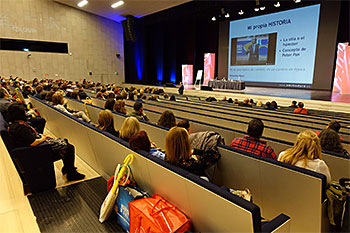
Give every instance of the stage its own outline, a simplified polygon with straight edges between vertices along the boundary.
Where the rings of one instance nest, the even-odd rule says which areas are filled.
[[[243,90],[215,89],[212,91],[199,90],[198,85],[196,89],[193,85],[185,85],[184,95],[193,96],[204,98],[209,97],[214,97],[219,100],[225,97],[235,99],[242,101],[246,98],[252,99],[255,101],[261,101],[264,103],[274,100],[281,106],[289,106],[293,100],[300,102],[304,102],[306,108],[311,109],[332,111],[350,113],[350,95],[343,95],[329,91],[294,89],[263,87],[254,87],[248,86]],[[162,87],[167,94],[175,93],[178,94],[179,84],[175,87]],[[125,84],[121,86],[128,87],[133,86],[139,88],[152,87],[149,85]],[[152,86],[156,88],[160,86]]]
[[[255,87],[248,86],[243,90],[219,89],[212,89],[216,92],[229,93],[237,93],[249,95],[261,95],[275,97],[281,97],[301,99],[310,100],[316,100],[336,102],[346,103],[350,103],[350,95],[343,95],[335,92],[322,90],[316,90],[294,89],[277,88],[267,87]],[[185,86],[185,90],[195,90],[194,85]]]

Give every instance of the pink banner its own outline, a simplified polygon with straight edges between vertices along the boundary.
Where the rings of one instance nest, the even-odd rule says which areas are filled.
[[[193,65],[182,65],[182,83],[185,85],[192,85],[193,83]]]
[[[333,92],[337,92],[341,94],[350,94],[350,48],[349,43],[339,43],[338,45],[337,58],[335,74],[333,88]]]
[[[204,80],[203,85],[208,85],[208,83],[209,81],[214,79],[215,69],[215,53],[205,53],[204,56]]]

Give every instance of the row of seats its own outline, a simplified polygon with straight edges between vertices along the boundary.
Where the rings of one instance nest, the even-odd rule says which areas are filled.
[[[165,103],[178,106],[189,106],[194,109],[203,109],[223,113],[230,114],[231,117],[238,120],[245,116],[252,117],[252,116],[257,117],[264,121],[268,127],[268,125],[278,127],[283,126],[294,131],[301,131],[306,129],[310,129],[316,131],[321,131],[329,123],[330,119],[319,118],[313,119],[307,118],[293,117],[296,115],[288,116],[282,115],[278,112],[274,111],[270,111],[266,113],[256,112],[249,108],[222,107],[215,104],[207,104],[204,102],[199,103],[190,101],[184,102],[176,101],[178,102],[163,100],[159,99],[159,103]],[[341,137],[346,138],[349,142],[350,134],[350,129],[346,126],[350,124],[350,122],[343,121],[339,121],[343,126],[339,133]],[[144,101],[148,103],[153,101]]]
[[[159,194],[172,203],[180,209],[191,218],[195,231],[216,232],[227,232],[231,231],[248,232],[281,232],[289,231],[290,218],[285,215],[280,215],[269,223],[262,224],[260,210],[258,206],[245,200],[231,194],[225,190],[198,177],[188,172],[149,155],[141,151],[134,151],[129,148],[127,143],[122,140],[64,113],[57,109],[30,96],[30,100],[33,104],[47,121],[47,128],[59,137],[67,137],[71,143],[75,145],[79,156],[101,175],[105,178],[110,177],[113,173],[117,163],[121,163],[126,155],[130,153],[135,153],[135,158],[134,162],[131,166],[138,184],[143,189],[151,193],[155,193]]]
[[[229,144],[234,138],[239,137],[243,137],[246,133],[246,126],[241,128],[240,130],[234,129],[232,123],[227,126],[220,126],[223,120],[214,116],[211,117],[207,116],[211,113],[203,114],[199,116],[195,113],[190,111],[182,111],[180,110],[176,111],[172,109],[178,120],[179,119],[186,119],[190,120],[191,124],[191,132],[212,131],[220,133],[225,139],[226,144]],[[331,172],[332,178],[333,180],[337,180],[341,178],[350,176],[350,158],[347,156],[329,152],[323,154],[323,158],[329,167]],[[296,135],[294,136],[293,140],[287,141],[280,139],[275,138],[280,136],[279,130],[275,130],[275,134],[271,134],[270,136],[266,136],[266,128],[262,139],[268,142],[268,143],[274,150],[277,154],[291,147],[295,141]],[[150,110],[145,108],[144,110],[151,122],[157,122],[162,112],[168,108],[154,108],[154,110]],[[101,99],[92,98],[92,103],[97,106],[103,108],[105,101]],[[132,112],[132,107],[131,102],[127,107],[128,112]]]
[[[214,183],[220,186],[222,185],[239,189],[243,189],[248,187],[252,190],[254,198],[254,202],[260,206],[264,217],[268,218],[272,217],[278,212],[283,212],[288,214],[292,219],[292,231],[304,231],[306,228],[309,231],[321,231],[323,223],[326,226],[328,221],[325,217],[323,201],[326,187],[326,179],[324,175],[269,159],[264,158],[247,153],[239,151],[230,147],[219,145],[219,151],[222,157],[217,164],[217,168],[214,174]],[[158,145],[164,149],[164,139],[167,133],[167,129],[151,123],[141,121],[141,128],[146,131],[152,140]],[[92,121],[96,121],[99,113],[103,108],[87,104],[86,107],[91,117]],[[115,126],[118,129],[127,116],[118,113],[113,113]],[[68,103],[69,107],[81,110],[84,109],[84,103],[80,101],[70,99]],[[308,184],[308,191],[304,196],[296,195],[304,188],[306,183]],[[303,206],[298,205],[302,202],[305,202]],[[191,132],[193,123],[191,121]],[[308,222],[304,221],[308,218]]]
[[[148,110],[163,111],[166,109],[173,111],[175,115],[180,115],[185,113],[186,115],[190,114],[199,119],[199,118],[203,119],[203,115],[207,119],[208,117],[221,118],[220,125],[223,126],[230,127],[234,128],[238,130],[243,130],[247,129],[248,119],[259,117],[254,114],[231,113],[233,111],[219,111],[216,109],[208,109],[204,107],[194,107],[190,104],[178,104],[171,101],[164,101],[160,102],[154,101],[148,101],[144,103],[144,108]],[[316,131],[321,131],[326,126],[316,128],[312,127],[305,127],[300,124],[290,124],[286,122],[282,122],[274,120],[269,120],[265,118],[259,118],[264,121],[265,126],[264,135],[267,136],[272,137],[278,132],[279,139],[291,142],[294,142],[296,137],[300,132],[304,130],[309,129]],[[344,133],[339,135],[346,140],[342,143],[346,146],[345,147],[350,149],[350,144],[349,139],[350,137],[348,133]],[[133,101],[126,101],[129,105],[133,105]]]
[[[321,119],[319,120],[325,119],[327,123],[332,119],[336,119],[340,121],[344,120],[349,123],[350,118],[349,117],[349,113],[325,111],[320,111],[324,114],[317,115],[319,114],[307,115],[301,115],[292,113],[291,108],[283,107],[272,113],[271,110],[266,110],[258,107],[254,107],[249,109],[250,111],[254,111],[257,113],[264,113],[271,114],[278,113],[279,115],[283,115],[291,117],[298,119]],[[244,110],[242,109],[246,109],[246,107],[237,106],[237,105],[230,103],[226,101],[218,101],[208,102],[203,100],[206,98],[201,97],[188,95],[184,96],[185,95],[179,95],[175,93],[170,92],[168,93],[175,96],[177,100],[189,102],[193,102],[203,104],[207,104],[232,108]],[[87,90],[87,92],[91,97],[95,97],[95,92]],[[320,105],[325,104],[330,104],[324,101],[319,101]],[[170,91],[172,89],[166,89]],[[331,103],[334,104],[339,104],[337,103]],[[241,98],[242,96],[238,97]],[[285,111],[283,110],[288,109]],[[152,94],[147,94],[150,95]],[[313,111],[315,110],[310,110]]]

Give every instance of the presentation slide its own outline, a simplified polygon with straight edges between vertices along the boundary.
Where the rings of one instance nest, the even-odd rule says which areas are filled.
[[[266,83],[274,86],[311,88],[313,80],[319,20],[320,4],[295,9],[246,19],[230,21],[229,36],[228,76],[230,80],[241,80],[254,83]]]

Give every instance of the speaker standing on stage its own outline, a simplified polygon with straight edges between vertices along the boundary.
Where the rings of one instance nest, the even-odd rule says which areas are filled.
[[[178,90],[179,94],[182,95],[183,95],[184,89],[183,83],[181,82],[180,81],[180,86]]]

